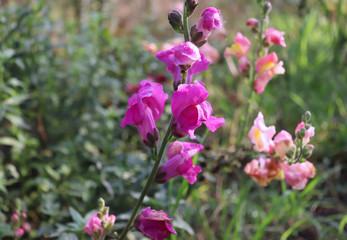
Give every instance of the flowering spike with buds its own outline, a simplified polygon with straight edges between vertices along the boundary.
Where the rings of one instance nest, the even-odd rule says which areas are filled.
[[[179,11],[175,10],[172,10],[172,11],[168,13],[168,19],[170,24],[175,31],[179,33],[183,33],[183,29],[182,15]]]
[[[186,0],[185,2],[186,12],[186,16],[188,17],[192,15],[194,11],[198,4],[198,0]]]

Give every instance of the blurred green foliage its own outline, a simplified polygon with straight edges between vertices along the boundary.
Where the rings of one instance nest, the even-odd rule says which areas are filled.
[[[0,8],[0,238],[11,239],[12,233],[8,220],[15,207],[15,199],[20,199],[22,210],[27,212],[33,230],[27,238],[83,239],[87,236],[80,229],[96,207],[98,197],[103,197],[117,218],[116,230],[122,228],[151,168],[150,155],[142,143],[135,128],[128,127],[121,130],[119,126],[127,107],[126,83],[136,83],[150,74],[165,73],[165,67],[141,48],[142,40],[153,40],[149,26],[142,25],[133,30],[131,36],[116,36],[104,25],[110,19],[99,11],[91,11],[87,22],[68,19],[51,21],[52,6],[43,1],[28,1],[28,4],[10,4]],[[298,12],[278,12],[274,4],[270,25],[286,32],[287,49],[280,49],[279,58],[285,61],[286,74],[271,81],[263,95],[257,96],[252,106],[252,118],[261,109],[269,124],[277,123],[277,130],[286,129],[292,133],[305,110],[311,111],[316,134],[312,141],[316,147],[313,158],[317,168],[317,177],[301,192],[284,189],[279,182],[267,188],[257,187],[248,176],[243,176],[242,167],[250,158],[233,159],[228,153],[233,118],[241,118],[245,116],[243,107],[251,94],[242,80],[231,76],[223,59],[211,67],[202,77],[209,87],[215,111],[227,119],[228,125],[217,135],[206,138],[205,146],[216,147],[199,157],[199,162],[205,169],[198,185],[190,186],[180,178],[163,185],[154,185],[145,203],[156,209],[167,209],[175,218],[174,226],[179,233],[176,239],[346,239],[347,189],[343,186],[346,180],[347,132],[347,43],[347,8],[344,0],[330,1],[319,0],[319,5],[309,1],[300,1]],[[255,1],[247,7],[258,17]],[[234,36],[237,30],[228,29],[229,43]],[[158,126],[166,126],[165,113]],[[224,46],[216,45],[222,53]],[[223,1],[221,5],[234,3]]]

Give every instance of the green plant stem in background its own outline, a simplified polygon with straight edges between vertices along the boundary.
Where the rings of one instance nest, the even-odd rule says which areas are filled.
[[[186,5],[184,0],[184,9],[183,16],[184,32],[184,40],[185,42],[189,41],[189,34],[188,23],[187,10]]]
[[[158,155],[156,156],[155,163],[149,176],[146,183],[145,187],[144,187],[138,200],[131,216],[126,226],[121,234],[119,238],[121,240],[125,239],[125,238],[133,223],[141,206],[145,196],[146,196],[155,176],[162,159],[166,146],[170,139],[171,135],[171,126],[173,121],[173,117],[171,117],[168,128],[165,135],[161,145],[160,148]]]

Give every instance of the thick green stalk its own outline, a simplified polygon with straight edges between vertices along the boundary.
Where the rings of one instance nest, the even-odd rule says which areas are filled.
[[[141,206],[145,196],[146,196],[152,183],[157,171],[162,159],[166,146],[170,139],[171,133],[171,126],[173,119],[173,117],[171,117],[169,125],[161,145],[158,155],[156,156],[155,163],[149,176],[146,183],[145,187],[144,187],[138,200],[131,216],[126,226],[121,234],[119,238],[121,240],[125,239],[125,238],[133,223]]]

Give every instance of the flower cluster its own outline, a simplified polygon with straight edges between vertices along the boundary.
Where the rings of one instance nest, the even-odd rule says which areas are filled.
[[[264,31],[264,28],[267,22],[268,15],[271,5],[268,1],[264,6],[263,18],[259,20],[254,18],[247,19],[246,25],[249,26],[253,33],[256,33],[260,42],[260,46],[258,46],[258,57],[255,62],[255,74],[256,78],[253,82],[253,88],[257,94],[262,94],[270,80],[277,74],[284,74],[285,70],[283,67],[283,62],[278,60],[277,54],[274,52],[269,53],[269,48],[273,45],[279,45],[285,47],[287,46],[283,37],[284,33],[273,28],[269,28]],[[241,73],[248,72],[250,68],[250,63],[247,57],[247,54],[251,46],[251,42],[238,31],[234,39],[234,44],[225,49],[224,56],[231,59],[232,55],[238,58],[238,71]]]
[[[310,138],[314,136],[314,128],[308,123],[310,119],[310,113],[306,112],[304,119],[306,120],[299,123],[295,130],[295,135],[296,137],[293,141],[291,134],[284,130],[280,131],[274,138],[276,131],[274,126],[267,127],[265,124],[263,115],[260,111],[254,122],[254,124],[249,131],[248,136],[253,145],[254,150],[265,154],[247,164],[244,170],[246,174],[250,175],[259,185],[266,186],[274,179],[280,180],[284,178],[287,183],[294,189],[302,189],[306,186],[307,178],[313,178],[315,175],[315,168],[313,164],[305,160],[311,156],[314,146],[309,144]]]
[[[19,239],[23,237],[25,233],[30,233],[31,231],[31,225],[27,220],[27,216],[26,212],[16,211],[18,212],[12,213],[11,218],[11,226],[14,232],[14,237],[15,239]]]
[[[87,234],[91,236],[93,240],[104,240],[107,235],[111,230],[117,218],[113,215],[109,215],[109,207],[105,206],[105,202],[101,197],[99,200],[99,212],[96,213],[90,218],[88,220],[83,228],[83,229]]]
[[[192,27],[189,35],[182,18],[186,20],[193,12],[198,3],[198,0],[186,0],[183,16],[179,10],[172,10],[167,16],[170,24],[176,32],[184,34],[184,41],[179,39],[169,44],[163,45],[161,51],[154,45],[144,42],[144,48],[168,66],[166,70],[173,75],[173,92],[171,96],[171,105],[172,117],[159,151],[157,149],[159,138],[159,131],[154,123],[161,117],[168,96],[160,83],[146,80],[140,81],[138,88],[132,87],[128,89],[135,92],[128,101],[129,107],[120,126],[134,125],[137,127],[145,145],[151,148],[153,157],[157,164],[152,170],[154,178],[157,183],[163,183],[177,176],[182,176],[192,185],[197,179],[197,174],[202,171],[201,167],[194,165],[193,157],[204,149],[203,145],[195,143],[175,141],[170,144],[167,151],[167,162],[159,166],[166,145],[172,137],[181,138],[188,135],[191,139],[196,139],[195,130],[203,124],[213,133],[225,122],[224,118],[218,118],[214,116],[212,106],[207,100],[209,93],[204,83],[193,79],[194,76],[207,69],[211,61],[219,57],[207,43],[208,38],[213,30],[222,28],[223,24],[220,11],[212,7],[205,9],[200,18]],[[146,236],[154,240],[162,240],[176,233],[171,224],[171,220],[165,212],[153,210],[147,206],[137,217],[134,222],[135,228]],[[90,232],[100,234],[100,219],[96,215],[90,225]],[[120,237],[123,240],[131,225],[131,219]],[[204,51],[208,54],[208,60],[198,48],[205,45]],[[94,225],[96,230],[93,230]]]

